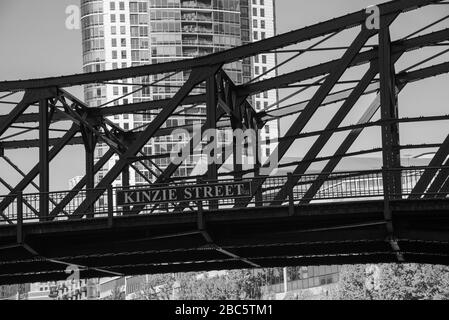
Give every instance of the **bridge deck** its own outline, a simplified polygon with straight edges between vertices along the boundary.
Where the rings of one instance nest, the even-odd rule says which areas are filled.
[[[85,220],[42,222],[24,224],[23,232],[26,236],[23,245],[7,246],[16,241],[17,226],[12,225],[0,225],[2,254],[0,258],[0,283],[27,282],[64,279],[68,276],[64,271],[68,264],[75,264],[89,269],[81,268],[81,277],[102,277],[114,274],[140,274],[274,266],[388,262],[396,262],[397,258],[388,241],[384,220],[383,201],[364,201],[295,205],[293,212],[286,206],[220,210],[216,212],[187,212],[180,214],[122,216],[114,217],[112,226],[108,224],[108,218],[93,218],[87,224]],[[447,253],[449,248],[449,200],[442,199],[424,200],[400,200],[391,202],[396,235],[406,262],[419,262],[449,264]]]

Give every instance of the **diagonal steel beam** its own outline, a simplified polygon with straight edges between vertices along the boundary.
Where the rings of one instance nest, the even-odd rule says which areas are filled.
[[[397,81],[400,83],[406,83],[406,84],[447,73],[449,73],[449,62],[442,63],[420,69],[414,71],[402,72],[397,74]],[[39,139],[25,139],[23,140],[15,140],[0,142],[0,148],[6,149],[34,148],[39,146]],[[343,101],[349,96],[349,90],[344,90],[329,94],[323,102],[321,106],[333,103]],[[66,144],[68,145],[83,144],[82,137],[75,137]],[[167,135],[169,132],[168,128],[161,128],[154,136],[160,136]],[[48,144],[52,146],[58,142],[59,138],[50,138]],[[19,119],[33,114],[33,119],[26,120],[34,123],[36,114],[29,113],[31,114],[23,114]],[[377,90],[378,86],[373,84],[369,86],[370,89],[368,91],[370,94],[372,90]],[[307,101],[299,102],[298,106],[302,108],[306,105]],[[191,130],[187,127],[183,128],[188,131]],[[58,113],[54,115],[54,119],[59,114]],[[3,116],[0,116],[0,121]],[[271,112],[275,112],[275,109]]]
[[[318,77],[330,72],[339,65],[340,62],[339,58],[331,61],[287,73],[271,78],[248,84],[237,86],[237,91],[241,94],[249,95],[254,94],[272,89],[284,87],[290,84]],[[400,40],[392,43],[392,54],[398,54],[419,49],[426,46],[444,41],[449,39],[449,29],[446,29],[402,41]],[[374,61],[379,57],[378,49],[372,49],[364,52],[358,53],[349,66],[357,66]]]
[[[197,69],[193,69],[189,78],[179,91],[174,96],[167,107],[162,110],[159,114],[152,122],[127,149],[121,157],[97,185],[97,189],[92,192],[90,201],[85,200],[75,211],[73,214],[77,216],[85,214],[88,207],[101,196],[104,191],[117,177],[128,164],[128,158],[136,155],[144,146],[147,142],[154,134],[166,121],[169,117],[176,109],[183,100],[192,90],[196,86],[203,81],[209,76],[216,73],[220,69],[221,64]]]
[[[449,176],[449,168],[448,170],[449,163],[449,159],[447,159],[444,164],[444,168],[439,169],[439,171],[435,178],[429,187],[426,194],[424,194],[424,198],[429,198],[446,197],[446,193],[445,193],[443,188],[446,181]]]
[[[50,213],[48,217],[52,218],[58,215],[73,199],[86,184],[87,180],[85,175],[72,189],[54,208]],[[111,148],[94,164],[93,172],[96,173],[105,165],[114,154],[116,152]]]
[[[3,158],[6,163],[14,169],[17,173],[23,177],[27,176],[26,175],[24,172],[5,155],[1,156],[1,158]],[[35,182],[31,181],[30,184],[38,190],[39,190],[39,187]],[[55,205],[57,205],[57,202],[51,197],[48,199]],[[66,212],[63,213],[67,214]],[[25,200],[24,201],[25,203]]]
[[[302,131],[336,83],[341,77],[349,66],[351,62],[364,45],[369,38],[374,35],[377,31],[369,30],[362,30],[357,36],[349,48],[344,54],[340,60],[339,66],[332,71],[327,77],[308,104],[287,131],[286,136],[291,136]],[[278,157],[277,161],[283,157],[294,142],[293,140],[286,140],[279,143],[273,154],[277,155]],[[265,181],[266,177],[265,178],[261,178],[253,182],[252,195],[253,197],[261,186],[262,186]],[[241,206],[246,206],[251,200],[250,196],[249,199],[242,202]]]
[[[17,195],[17,192],[22,191],[30,184],[30,182],[34,180],[39,173],[39,165],[34,166],[29,172],[14,188],[4,200],[0,202],[0,212],[3,211],[13,202]],[[70,141],[79,130],[79,127],[73,124],[71,128],[63,137],[60,138],[58,143],[50,150],[48,158],[49,161],[56,157],[59,152],[66,146],[67,142]]]
[[[377,73],[378,68],[373,63],[361,80],[345,101],[325,128],[325,130],[329,130],[320,135],[306,154],[299,165],[293,170],[293,174],[282,187],[273,200],[272,205],[282,201],[288,196],[288,190],[292,189],[300,179],[300,175],[304,174],[312,163],[311,160],[318,156],[319,153],[332,136],[333,132],[330,130],[337,128],[341,123],[359,99]]]
[[[309,203],[333,171],[349,149],[361,133],[363,131],[363,127],[361,128],[357,128],[352,130],[341,144],[334,154],[332,158],[326,165],[323,169],[319,179],[313,182],[311,186],[304,195],[300,203]],[[362,124],[366,123],[371,120],[371,119],[380,107],[380,95],[378,94],[374,100],[358,121],[357,124]],[[399,93],[405,86],[405,84],[401,84],[397,89]]]
[[[253,94],[305,80],[329,73],[339,63],[338,59],[329,62],[288,73],[272,78],[256,82],[246,85],[241,85],[236,87],[240,94]],[[100,108],[89,108],[90,115],[94,117],[106,116],[164,108],[169,103],[170,99],[162,99],[160,100],[150,101]],[[396,41],[392,43],[392,53],[402,53],[421,48],[430,45],[439,43],[445,40],[449,39],[449,28],[401,41]],[[375,48],[358,54],[350,65],[353,66],[363,64],[377,59],[379,53]],[[411,81],[408,76],[413,77],[413,81],[425,76],[424,72],[437,72],[428,68],[424,68],[421,72],[416,71],[408,72],[402,75],[398,73],[398,80],[404,77],[406,81]],[[38,122],[39,116],[37,113],[21,114],[15,122],[19,123]],[[187,97],[182,103],[184,105],[205,102],[206,98],[205,94],[195,94]],[[53,116],[53,121],[71,120],[66,114],[59,112]],[[447,69],[446,63],[439,66],[442,73]],[[0,124],[8,116],[0,115]]]
[[[411,195],[410,193],[409,199],[415,199],[419,198],[423,195],[429,184],[431,182],[438,170],[436,167],[440,167],[443,163],[449,154],[449,134],[447,136],[434,156],[428,165],[429,168],[424,170],[422,175],[412,190]]]
[[[439,191],[438,197],[446,198],[448,193],[449,193],[449,177],[448,177],[444,183],[442,185],[440,190]],[[449,176],[449,172],[448,175]]]
[[[118,79],[151,75],[211,66],[212,65],[229,63],[240,60],[247,57],[274,50],[329,34],[338,31],[354,27],[360,25],[364,25],[367,18],[366,10],[360,10],[360,11],[343,16],[300,29],[252,43],[247,44],[240,47],[224,51],[201,57],[158,64],[133,67],[113,70],[66,76],[49,78],[18,81],[8,81],[0,82],[0,91],[7,91],[28,88],[55,86],[61,87],[78,85],[108,81]],[[398,1],[392,1],[378,5],[381,17],[397,14],[431,4],[440,2],[444,0],[402,0]]]
[[[24,205],[25,204],[38,218],[39,214],[38,211],[25,199],[22,199]],[[12,191],[13,187],[3,179],[0,176],[0,184],[1,184],[6,187],[9,191]]]
[[[42,99],[53,97],[56,95],[56,90],[52,88],[46,88],[48,89],[43,89],[29,90],[25,91],[25,93],[22,99],[16,106],[0,123],[0,136],[17,120],[30,105],[35,103]]]

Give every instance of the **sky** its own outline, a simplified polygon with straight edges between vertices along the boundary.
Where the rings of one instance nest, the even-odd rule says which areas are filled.
[[[70,74],[82,72],[81,30],[69,30],[65,27],[66,9],[69,5],[80,5],[78,0],[0,0],[0,7],[0,81],[35,78]],[[385,1],[363,0],[276,0],[277,32],[283,33],[365,8]],[[413,84],[406,88],[400,97],[401,116],[412,116],[423,113],[428,114],[443,113],[449,100],[448,75],[438,78],[426,80],[418,85]],[[52,190],[68,189],[68,178],[84,173],[83,154],[83,147],[68,147],[51,165],[52,174],[51,179]],[[392,28],[392,35],[394,39],[416,30],[420,27],[449,13],[449,5],[444,6],[435,6],[417,14],[411,13],[403,22],[404,27]],[[441,123],[423,132],[417,125],[408,125],[401,137],[401,143],[442,141],[446,134]],[[13,152],[10,156],[26,170],[30,168],[37,159],[37,150],[30,150],[26,152]],[[372,137],[362,135],[356,146],[372,146]],[[302,66],[316,58],[313,54],[296,63]],[[373,99],[369,96],[361,99],[360,103],[366,106]],[[287,119],[281,125],[281,135],[292,119]],[[317,124],[322,124],[322,119],[329,117],[325,114],[318,114]],[[410,65],[414,58],[398,63],[404,66]],[[303,154],[306,146],[298,146],[299,154]],[[82,98],[81,88],[77,88],[74,92]],[[12,182],[20,177],[11,175]],[[0,114],[5,112],[5,107],[1,106]],[[2,175],[6,167],[1,165]],[[442,59],[449,59],[447,54]],[[442,26],[449,27],[448,22]],[[325,55],[320,59],[326,59]]]

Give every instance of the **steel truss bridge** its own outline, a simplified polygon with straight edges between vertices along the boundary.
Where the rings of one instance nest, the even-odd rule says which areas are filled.
[[[229,50],[193,59],[82,74],[38,79],[0,82],[1,102],[12,107],[0,117],[0,154],[2,161],[22,178],[14,185],[1,173],[0,182],[10,192],[0,197],[0,284],[66,279],[66,266],[75,265],[80,268],[82,277],[92,277],[205,270],[301,265],[389,262],[415,262],[449,264],[449,158],[449,133],[443,142],[400,145],[400,124],[409,123],[422,126],[449,119],[447,114],[425,115],[426,105],[421,108],[423,114],[415,117],[399,117],[398,95],[408,86],[433,77],[447,82],[449,41],[449,29],[441,27],[449,15],[417,30],[408,24],[409,34],[398,39],[390,39],[390,31],[404,15],[438,5],[444,10],[448,10],[447,2],[432,0],[390,1],[380,5],[380,29],[370,29],[366,26],[367,14],[364,10]],[[288,175],[261,175],[261,168],[268,165],[255,161],[251,168],[242,168],[237,151],[232,154],[233,170],[223,171],[220,164],[207,164],[207,174],[182,178],[174,175],[179,165],[172,163],[162,169],[154,163],[157,158],[169,158],[169,154],[147,155],[142,150],[152,138],[169,136],[174,128],[167,126],[167,120],[176,117],[190,117],[189,111],[199,105],[206,106],[201,130],[222,128],[259,130],[268,121],[290,117],[294,119],[284,135],[276,141],[280,167],[291,168]],[[230,181],[250,181],[252,194],[243,198],[114,207],[115,181],[121,175],[122,188],[134,188],[129,185],[130,167],[151,187]],[[155,81],[138,88],[151,87],[178,73],[188,76],[172,98],[90,108],[67,91],[70,87],[92,84],[110,84],[121,80],[149,76]],[[85,150],[85,175],[71,191],[50,192],[50,163],[69,145],[83,145]],[[233,83],[224,70],[225,65],[265,53],[291,56],[244,85]],[[374,170],[341,172],[337,170],[339,163],[350,156],[382,153],[382,166]],[[139,128],[124,130],[108,118],[115,115],[143,113],[154,114],[153,120]],[[435,150],[427,167],[412,167],[401,164],[401,150]],[[275,108],[257,112],[252,106],[253,96],[275,89],[285,93]],[[26,157],[28,148],[39,148],[38,162],[28,171],[19,168],[8,153],[14,151]],[[379,128],[378,148],[351,150],[360,135],[370,128]],[[282,162],[293,143],[314,137],[301,160]],[[371,104],[364,105],[361,117],[350,125],[343,123],[361,98],[375,96]],[[325,52],[336,57],[304,67],[301,59],[308,54]],[[306,130],[314,115],[323,109],[332,115],[329,121],[320,121],[320,129]],[[322,155],[323,148],[338,134],[344,135],[333,153]],[[96,175],[115,154],[119,159],[103,177]],[[99,142],[108,147],[107,151],[95,162],[94,151]],[[343,36],[351,39],[348,45],[334,46],[326,44]],[[406,67],[399,67],[404,57],[419,57]],[[309,99],[292,102],[298,93],[310,92]],[[311,172],[311,166],[319,162],[325,164],[319,172]],[[24,133],[36,132],[36,138],[23,138]],[[431,49],[433,54],[423,57],[417,53]],[[361,76],[354,79],[354,70],[358,70]],[[37,192],[26,191],[35,186]],[[142,167],[151,174],[142,174]]]

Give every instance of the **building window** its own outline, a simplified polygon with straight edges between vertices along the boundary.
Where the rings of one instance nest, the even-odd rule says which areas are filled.
[[[253,16],[257,16],[257,8],[253,8]]]
[[[114,37],[111,41],[112,43],[112,47],[116,47],[117,46],[117,42],[115,38]]]
[[[260,24],[262,25],[260,27],[263,29],[265,29],[265,20],[261,20]]]
[[[266,35],[265,32],[261,32],[261,39],[265,39]]]
[[[126,38],[122,38],[121,41],[121,45],[122,47],[126,47]]]
[[[129,7],[130,5],[130,12],[138,12],[138,3],[136,2],[130,2]]]
[[[119,2],[119,6],[120,10],[125,10],[125,3],[123,2]]]
[[[254,40],[258,40],[258,34],[255,30],[253,33],[253,38]]]
[[[117,51],[113,50],[115,51],[112,51],[112,59],[117,59]]]
[[[125,14],[120,14],[120,22],[124,23],[125,21]]]
[[[253,22],[253,27],[256,28],[258,27],[258,24],[256,19],[254,19]]]
[[[267,63],[267,59],[266,55],[262,55],[262,63],[265,63],[263,64]]]
[[[111,14],[110,18],[111,22],[111,23],[115,23],[116,22],[116,18],[115,14]]]
[[[112,2],[110,4],[110,9],[111,11],[115,10],[115,4],[116,3]]]
[[[126,30],[125,26],[120,26],[120,34],[122,35],[126,34]]]
[[[264,0],[260,0],[260,5],[264,5]]]
[[[118,95],[119,93],[119,88],[115,86],[113,88],[113,95]]]
[[[264,15],[265,12],[263,8],[261,8],[260,11],[260,15],[261,17],[265,17],[265,13]]]
[[[117,27],[113,26],[111,28],[111,34],[114,35],[116,34],[116,28]]]
[[[270,130],[268,125],[266,125],[265,128],[265,133],[268,134],[270,133]]]
[[[128,123],[124,123],[124,128],[125,130],[129,130],[129,124]]]
[[[259,56],[257,55],[255,56],[254,57],[254,61],[255,63],[259,63]]]
[[[121,52],[121,57],[122,59],[126,59],[126,52],[127,51],[123,50]]]
[[[258,75],[259,73],[259,67],[257,66],[255,66],[255,74]]]
[[[266,148],[266,156],[269,157],[271,152],[270,153],[270,148]]]

